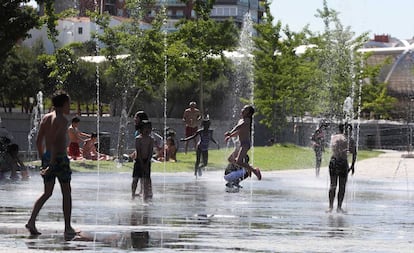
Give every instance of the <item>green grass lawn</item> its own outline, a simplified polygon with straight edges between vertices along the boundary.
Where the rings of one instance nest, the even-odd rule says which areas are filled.
[[[315,156],[313,150],[308,147],[301,147],[287,144],[289,145],[276,145],[269,147],[255,147],[249,151],[250,163],[264,171],[270,171],[294,169],[300,169],[313,168],[315,164]],[[123,163],[121,167],[113,161],[94,161],[84,160],[82,161],[72,161],[71,166],[72,170],[80,172],[94,172],[98,170],[98,163],[100,172],[132,172],[133,166],[132,162]],[[177,162],[156,163],[152,163],[152,172],[191,172],[194,170],[195,156],[195,152],[188,152],[187,154],[181,153],[177,153]],[[227,158],[233,150],[224,148],[219,150],[213,149],[209,151],[209,161],[208,168],[211,170],[224,170],[227,164]],[[377,151],[367,151],[359,151],[357,161],[378,156],[383,152]],[[330,156],[330,152],[326,151],[323,155],[322,166],[327,166]],[[40,165],[40,162],[31,162],[28,164]]]

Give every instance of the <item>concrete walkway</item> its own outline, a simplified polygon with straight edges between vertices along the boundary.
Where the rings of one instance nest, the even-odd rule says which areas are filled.
[[[237,193],[225,193],[223,171],[206,171],[197,181],[191,173],[154,173],[152,177],[154,197],[151,203],[147,204],[138,199],[130,200],[131,173],[74,173],[72,182],[73,198],[72,225],[83,232],[85,236],[82,240],[68,241],[63,240],[63,225],[60,190],[57,185],[54,194],[41,211],[36,225],[43,235],[32,238],[24,227],[35,200],[43,190],[42,180],[36,172],[29,181],[0,183],[0,252],[127,252],[143,250],[147,252],[319,252],[365,252],[410,253],[414,247],[414,214],[412,210],[414,199],[414,158],[402,158],[403,152],[388,151],[379,157],[357,162],[355,175],[349,179],[344,207],[349,212],[344,215],[335,213],[326,214],[329,180],[327,167],[322,168],[320,177],[316,178],[312,169],[271,172],[264,172],[262,182],[253,178],[242,182],[243,188]]]
[[[391,150],[380,150],[384,152],[384,153],[374,158],[367,159],[360,161],[356,160],[355,172],[353,177],[357,179],[363,179],[367,180],[372,179],[392,179],[407,178],[411,179],[414,178],[414,153],[410,155],[406,152],[397,151]],[[270,173],[281,174],[297,174],[314,175],[314,169],[303,169],[301,170],[291,170],[272,172]],[[328,168],[324,166],[321,170],[321,177],[328,176]],[[407,156],[411,157],[413,158],[407,158]]]

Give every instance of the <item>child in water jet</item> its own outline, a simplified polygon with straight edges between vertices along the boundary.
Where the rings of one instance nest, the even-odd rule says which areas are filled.
[[[218,145],[218,143],[213,137],[213,130],[209,129],[210,125],[210,120],[208,119],[203,119],[202,124],[202,129],[196,130],[198,131],[194,134],[186,138],[183,138],[179,141],[188,141],[192,139],[196,138],[196,136],[200,136],[200,139],[196,147],[196,158],[194,175],[197,177],[197,173],[199,177],[200,176],[202,175],[202,168],[206,166],[208,162],[208,156],[209,142],[211,141],[216,144]],[[202,163],[200,167],[200,164],[200,158],[202,159]]]
[[[135,142],[136,150],[136,157],[134,165],[133,176],[133,180],[131,188],[132,190],[132,199],[134,199],[136,195],[135,193],[139,179],[141,179],[141,187],[143,194],[143,199],[146,200],[152,198],[152,194],[151,173],[151,161],[153,153],[154,139],[150,136],[152,129],[152,125],[150,121],[144,120],[142,123],[142,131],[137,137]]]
[[[338,133],[331,136],[331,142],[332,154],[329,165],[330,184],[329,195],[329,207],[326,213],[332,213],[333,207],[337,186],[339,182],[337,210],[338,213],[346,213],[342,208],[342,203],[344,198],[346,185],[348,174],[350,172],[354,175],[354,168],[357,156],[357,154],[355,142],[351,136],[352,126],[347,124],[340,123],[338,127]],[[348,152],[352,154],[352,159],[351,166],[349,166],[348,159]]]
[[[250,137],[251,139],[252,118],[254,113],[254,109],[251,105],[247,105],[242,108],[241,113],[241,118],[233,129],[225,133],[225,139],[226,143],[230,138],[237,136],[240,146],[236,145],[235,149],[228,159],[229,163],[235,164],[241,167],[246,169],[250,173],[254,173],[259,180],[261,180],[262,176],[259,168],[253,168],[245,159],[249,150],[251,146],[251,142]]]

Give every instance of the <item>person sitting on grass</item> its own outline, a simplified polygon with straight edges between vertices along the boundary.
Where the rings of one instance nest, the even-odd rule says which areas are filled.
[[[90,138],[86,140],[85,141],[82,150],[82,154],[84,159],[93,160],[108,160],[109,158],[109,156],[108,155],[99,153],[97,150],[96,143],[97,145],[97,135],[96,133],[92,133]]]
[[[165,161],[176,162],[177,158],[176,160],[177,147],[176,147],[174,139],[172,137],[168,137],[165,144],[163,149],[162,149],[158,152],[158,156],[157,160],[160,161]]]

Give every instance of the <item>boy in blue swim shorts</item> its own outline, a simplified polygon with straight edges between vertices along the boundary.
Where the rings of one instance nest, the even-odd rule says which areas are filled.
[[[69,164],[69,160],[66,154],[67,142],[67,133],[68,121],[65,116],[70,113],[70,97],[64,92],[59,91],[52,97],[52,102],[54,110],[43,117],[40,123],[36,141],[37,148],[39,157],[42,157],[42,167],[41,174],[44,180],[44,192],[37,200],[34,205],[31,215],[26,225],[31,235],[38,235],[42,234],[36,229],[36,219],[41,209],[45,203],[52,195],[54,189],[56,178],[58,178],[62,193],[63,199],[63,210],[65,227],[64,232],[65,239],[71,240],[76,234],[75,230],[71,227],[71,216],[72,206],[71,187],[70,183],[71,179],[71,170]]]
[[[45,182],[49,182],[53,181],[53,183],[56,177],[60,183],[69,183],[71,180],[71,176],[72,172],[70,168],[70,164],[69,159],[66,153],[64,153],[56,154],[55,163],[54,165],[50,165],[51,155],[51,151],[47,151],[43,154],[42,159],[42,167],[41,174]]]

